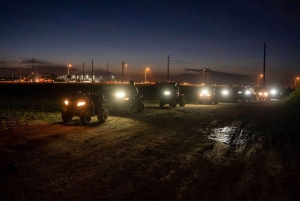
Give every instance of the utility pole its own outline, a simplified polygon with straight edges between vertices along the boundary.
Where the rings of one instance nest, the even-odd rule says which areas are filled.
[[[127,64],[124,63],[124,61],[122,61],[122,80],[125,81],[124,70],[126,65],[127,68]]]
[[[21,80],[20,67],[20,59],[19,62],[19,75],[18,73],[19,77],[19,84]]]
[[[94,82],[93,78],[94,78],[93,65],[93,58],[92,61],[92,82]]]
[[[209,70],[205,69],[202,71],[205,72],[206,78],[206,83],[204,84],[208,84],[208,71]]]
[[[169,64],[169,58],[170,58],[168,54],[168,61],[167,65],[168,63],[167,68],[167,81],[169,81],[169,66],[170,62]]]
[[[32,77],[34,84],[35,82],[35,78],[34,69],[33,65],[34,67],[34,58],[32,58]]]
[[[107,69],[106,78],[106,82],[108,82],[108,73],[109,61],[107,64]]]
[[[264,57],[263,70],[263,86],[265,86],[265,80],[266,76],[265,71],[265,64],[266,50],[266,45],[264,41]]]
[[[28,63],[27,69],[26,82],[27,83],[28,83],[29,75],[29,65]]]
[[[83,63],[83,82],[84,80],[84,61]]]

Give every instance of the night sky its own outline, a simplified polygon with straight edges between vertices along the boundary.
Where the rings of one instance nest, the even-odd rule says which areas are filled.
[[[87,72],[91,71],[92,59],[94,70],[105,71],[108,62],[110,72],[120,75],[122,60],[130,67],[124,71],[132,77],[143,80],[145,68],[149,67],[148,78],[157,81],[167,74],[168,54],[170,58],[170,74],[174,75],[174,79],[184,78],[189,83],[188,74],[198,73],[184,70],[186,69],[202,69],[206,68],[219,72],[247,75],[249,84],[256,84],[258,76],[263,72],[264,41],[266,45],[266,83],[271,84],[291,85],[294,81],[296,76],[300,76],[300,1],[296,0],[284,1],[244,1],[240,0],[228,1],[128,1],[34,1],[18,1],[12,0],[0,2],[0,78],[14,69],[21,69],[21,74],[25,74],[24,70],[30,65],[30,60],[35,59],[36,70],[43,71],[51,71],[57,74],[63,73],[67,74],[67,65],[72,61],[72,73],[80,74],[84,61]]]

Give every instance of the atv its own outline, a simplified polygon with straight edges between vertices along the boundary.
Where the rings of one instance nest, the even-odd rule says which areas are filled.
[[[217,94],[215,92],[215,88],[211,85],[207,84],[200,87],[200,92],[198,97],[199,101],[199,104],[205,103],[208,104],[213,104],[211,103],[217,104],[219,103],[219,99]]]
[[[143,112],[145,107],[143,102],[142,101],[143,96],[141,95],[137,95],[133,96],[129,94],[131,93],[126,93],[126,90],[120,90],[122,91],[117,91],[114,95],[114,99],[112,103],[111,104],[111,109],[114,110],[127,110],[130,112],[128,113],[133,113],[135,111],[139,112]]]
[[[159,104],[161,108],[166,104],[169,104],[170,107],[175,108],[178,103],[180,107],[184,107],[186,103],[185,99],[185,95],[179,93],[179,88],[175,82],[163,82],[159,84],[159,93],[160,102]]]
[[[78,92],[78,93],[73,96],[72,96],[64,101],[64,106],[62,110],[62,119],[64,123],[69,123],[67,122],[71,121],[74,116],[78,116],[79,117],[82,124],[86,125],[90,123],[92,117],[96,116],[98,120],[100,123],[104,123],[107,119],[109,115],[109,113],[106,107],[108,107],[107,101],[108,100],[104,99],[104,95],[100,95],[93,93],[88,92],[84,93]]]

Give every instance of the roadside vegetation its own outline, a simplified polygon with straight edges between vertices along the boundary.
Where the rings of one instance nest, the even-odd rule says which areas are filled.
[[[43,122],[47,123],[48,122],[56,122],[60,121],[60,113],[62,106],[61,100],[50,99],[44,98],[35,98],[21,97],[23,98],[15,97],[5,97],[0,100],[0,131],[6,131],[18,126],[24,126]]]
[[[277,120],[275,125],[281,125],[281,133],[285,133],[288,137],[288,141],[289,141],[295,144],[300,145],[300,121],[299,123],[300,115],[300,89],[297,89],[288,97],[282,100],[280,103],[278,112],[276,114]]]

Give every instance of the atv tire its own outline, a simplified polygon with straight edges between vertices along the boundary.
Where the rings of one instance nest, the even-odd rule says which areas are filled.
[[[133,113],[134,109],[134,107],[131,103],[128,110],[129,110],[129,113]]]
[[[163,108],[164,105],[161,101],[159,105],[160,105],[160,108]]]
[[[180,105],[179,103],[180,107],[184,107],[186,103],[185,100],[186,99],[181,99],[180,101]]]
[[[97,118],[100,123],[104,123],[107,119],[109,115],[109,113],[107,109],[105,108],[101,108],[98,116],[97,117]]]
[[[217,97],[214,102],[214,104],[218,104],[219,103],[219,99]]]
[[[174,100],[171,104],[170,102],[170,106],[173,108],[175,108],[177,104],[176,100],[175,102]]]
[[[62,119],[64,123],[67,123],[72,120],[72,116],[69,115],[63,112],[62,115]]]
[[[139,112],[143,112],[144,111],[144,107],[145,107],[143,102],[141,102],[137,110]]]
[[[90,111],[86,110],[82,111],[80,115],[80,119],[81,123],[85,125],[89,124],[91,120],[91,116],[92,116]]]

